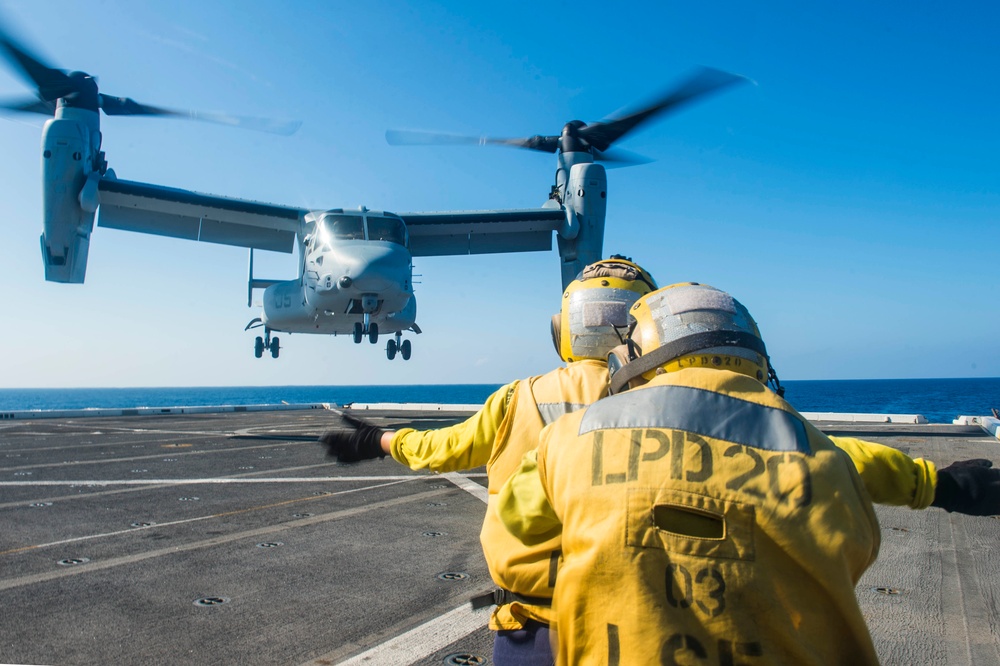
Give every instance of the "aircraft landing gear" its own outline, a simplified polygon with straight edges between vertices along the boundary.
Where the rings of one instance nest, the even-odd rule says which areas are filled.
[[[387,357],[390,361],[394,359],[398,351],[404,361],[409,359],[411,355],[411,344],[409,340],[404,340],[400,341],[401,335],[398,331],[394,339],[390,339],[387,344],[386,351]]]
[[[379,333],[378,323],[370,322],[370,315],[365,312],[364,319],[364,323],[360,322],[355,322],[353,330],[353,341],[359,345],[366,334],[371,344],[377,344]]]
[[[255,340],[254,352],[255,358],[262,358],[265,349],[268,350],[273,358],[278,358],[280,349],[278,337],[271,338],[269,330],[265,329],[265,337],[257,336]]]

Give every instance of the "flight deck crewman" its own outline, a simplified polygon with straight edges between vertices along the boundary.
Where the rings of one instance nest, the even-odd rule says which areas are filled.
[[[689,283],[669,286],[641,298],[630,313],[635,323],[624,346],[609,357],[613,395],[561,420],[542,433],[540,444],[503,489],[496,505],[504,523],[527,544],[562,536],[563,561],[554,594],[557,664],[674,664],[683,655],[709,663],[878,664],[874,647],[854,595],[854,585],[879,552],[880,532],[872,504],[849,457],[766,385],[769,374],[768,358],[756,324],[745,307],[723,291]]]
[[[586,406],[607,394],[608,380],[606,358],[608,351],[622,342],[620,332],[625,330],[628,310],[640,296],[658,288],[652,276],[631,260],[616,255],[587,266],[563,293],[561,312],[552,319],[553,342],[566,365],[542,375],[509,383],[492,394],[478,413],[456,426],[421,432],[409,428],[390,433],[355,420],[355,427],[330,431],[321,440],[342,463],[388,455],[413,469],[427,468],[439,472],[466,470],[487,464],[489,501],[481,535],[485,558],[498,590],[473,604],[497,604],[490,618],[490,628],[496,631],[493,662],[498,666],[517,664],[552,664],[548,635],[549,607],[560,550],[559,538],[525,547],[508,533],[491,507],[500,488],[520,463],[524,453],[535,448],[541,429],[562,415]]]
[[[553,341],[560,356],[568,364],[547,374],[509,383],[492,394],[478,413],[456,426],[426,431],[407,429],[391,432],[346,416],[347,426],[330,431],[320,440],[341,463],[388,456],[413,469],[429,469],[439,472],[466,470],[487,464],[490,507],[499,489],[519,464],[524,452],[536,447],[541,429],[561,415],[584,407],[607,394],[608,377],[605,359],[610,350],[621,343],[627,310],[640,296],[656,288],[653,278],[630,260],[617,256],[588,266],[565,290],[560,314],[553,317]],[[488,510],[480,537],[492,578],[499,587],[485,603],[496,603],[489,625],[497,632],[493,662],[499,666],[528,663],[551,664],[547,625],[551,615],[550,602],[561,545],[558,538],[526,547],[507,533],[493,510]],[[912,459],[895,449],[860,440],[844,439],[837,441],[851,454],[876,502],[926,508],[935,494],[935,469],[933,463]]]
[[[884,483],[900,455],[882,459],[885,447],[857,440],[840,449],[765,385],[773,373],[757,327],[745,308],[726,293],[689,282],[644,295],[631,310],[632,327],[626,344],[609,355],[612,395],[561,419],[543,431],[537,451],[529,452],[494,504],[502,521],[527,547],[561,538],[562,555],[551,612],[559,664],[648,664],[700,662],[720,664],[783,663],[807,664],[878,663],[853,587],[878,553],[880,532],[865,485]],[[909,461],[918,483],[899,470],[880,498],[921,508],[929,503],[973,514],[998,511],[997,471],[971,461],[935,472],[933,464]]]

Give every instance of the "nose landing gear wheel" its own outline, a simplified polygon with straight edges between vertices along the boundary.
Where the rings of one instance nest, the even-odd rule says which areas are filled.
[[[411,355],[411,344],[409,340],[404,340],[400,345],[400,352],[402,357],[404,361],[409,359]]]
[[[271,339],[269,346],[269,350],[272,358],[278,358],[280,349],[279,344],[279,338],[275,337]]]
[[[255,340],[254,354],[256,358],[262,358],[264,349],[264,342],[262,337],[258,336]]]
[[[389,339],[386,350],[388,360],[392,360],[395,358],[397,350],[397,344],[395,339]]]
[[[379,335],[378,330],[378,324],[373,322],[369,325],[368,330],[368,334],[369,340],[371,344],[376,344]]]
[[[362,339],[363,335],[363,328],[361,322],[356,322],[354,325],[353,338],[355,343],[360,343]]]

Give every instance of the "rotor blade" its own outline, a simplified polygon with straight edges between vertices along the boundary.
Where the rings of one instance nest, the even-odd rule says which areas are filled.
[[[416,130],[387,130],[385,135],[387,142],[391,145],[483,145],[486,141],[486,137],[476,137],[447,133]]]
[[[599,151],[603,151],[641,124],[657,115],[674,109],[686,103],[736,83],[747,81],[745,77],[710,68],[702,68],[680,84],[672,89],[649,106],[625,116],[591,124],[579,131],[580,136]]]
[[[0,49],[8,61],[31,81],[37,88],[39,97],[44,101],[48,101],[63,97],[77,90],[77,86],[64,71],[49,67],[32,55],[23,47],[19,46],[0,21]]]
[[[31,113],[35,113],[52,116],[56,107],[54,102],[45,101],[37,99],[27,99],[22,101],[10,100],[12,101],[0,101],[0,109],[19,112]]]
[[[102,110],[109,116],[127,115],[138,116],[163,116],[190,119],[285,135],[293,134],[301,125],[300,121],[286,121],[263,118],[237,116],[226,114],[171,109],[142,104],[130,98],[115,97],[101,93],[100,97]]]
[[[387,130],[386,139],[390,145],[498,145],[535,150],[551,153],[556,152],[558,145],[558,137],[550,136],[534,136],[526,138],[519,138],[499,139],[482,136],[477,137],[448,133],[434,132],[418,130]]]
[[[595,150],[594,160],[608,163],[609,168],[625,167],[651,163],[654,159],[618,148],[601,151]]]

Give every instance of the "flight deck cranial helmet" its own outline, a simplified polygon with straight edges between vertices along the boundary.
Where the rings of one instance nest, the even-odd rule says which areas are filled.
[[[745,307],[727,293],[706,285],[688,282],[668,286],[641,297],[630,309],[630,327],[627,340],[609,353],[610,391],[615,393],[646,383],[657,374],[695,367],[731,370],[755,378],[763,384],[771,383],[780,396],[784,392],[772,368],[757,325]]]
[[[585,267],[567,287],[563,294],[561,312],[552,317],[552,336],[557,352],[564,361],[571,362],[586,359],[605,360],[609,351],[621,344],[628,324],[628,311],[639,297],[658,288],[655,281],[646,271],[626,257],[613,255],[608,259],[599,261]]]

